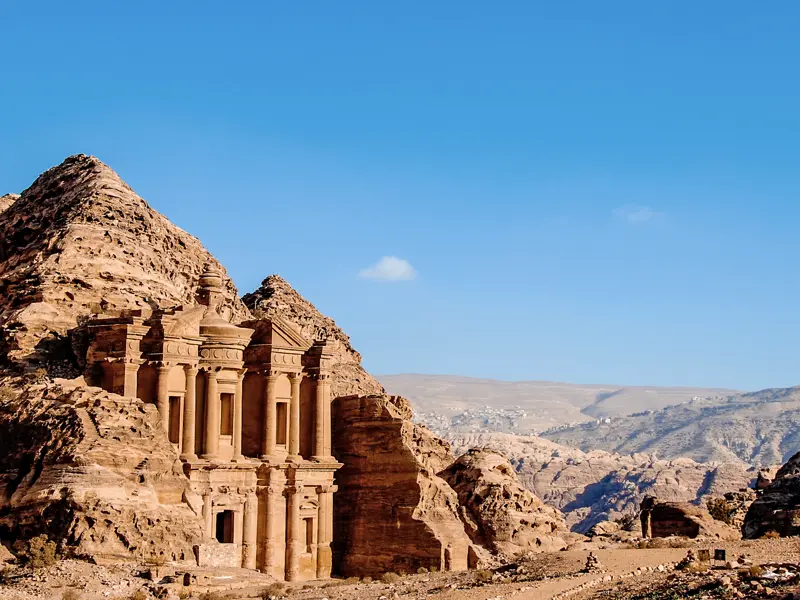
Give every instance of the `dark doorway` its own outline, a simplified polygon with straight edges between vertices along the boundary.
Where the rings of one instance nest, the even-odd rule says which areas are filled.
[[[216,529],[215,536],[218,542],[223,543],[234,543],[234,533],[233,529],[234,519],[234,511],[226,510],[218,513],[216,517]]]

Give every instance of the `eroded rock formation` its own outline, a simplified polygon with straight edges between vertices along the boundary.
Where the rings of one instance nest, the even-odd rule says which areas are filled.
[[[760,497],[751,504],[745,517],[742,529],[743,536],[749,539],[761,537],[769,532],[775,532],[783,537],[800,535],[800,453],[797,453],[784,465],[778,471],[774,479],[763,491]]]
[[[333,402],[333,436],[334,454],[344,465],[337,474],[338,488],[334,517],[334,559],[343,575],[379,575],[388,571],[416,572],[419,567],[458,569],[466,568],[470,541],[458,516],[458,497],[446,482],[436,474],[452,462],[449,445],[411,421],[411,406],[404,398],[376,395],[340,397]]]
[[[648,497],[642,502],[640,517],[642,525],[642,536],[647,538],[657,537],[681,536],[690,538],[709,537],[724,540],[735,540],[740,538],[738,530],[712,518],[708,511],[698,506],[687,503],[671,502],[658,502],[652,497]]]
[[[93,388],[44,384],[27,385],[19,395],[12,393],[22,383],[3,380],[4,399],[0,404],[0,534],[3,539],[24,539],[43,533],[58,541],[68,554],[99,561],[135,557],[154,559],[194,561],[193,546],[203,543],[199,519],[191,507],[201,501],[192,497],[174,451],[160,427],[160,419],[155,406]]]
[[[0,197],[0,214],[4,212],[14,204],[19,198],[19,194],[7,194]]]
[[[460,516],[472,541],[503,555],[511,557],[526,551],[551,551],[563,549],[567,544],[564,538],[568,535],[563,516],[558,510],[546,505],[520,483],[513,468],[506,457],[498,452],[487,449],[472,449],[439,474],[458,494]]]
[[[96,158],[77,154],[44,173],[12,204],[0,214],[0,351],[12,358],[60,358],[69,353],[69,343],[63,337],[89,314],[113,314],[125,309],[148,309],[194,303],[194,293],[198,277],[208,263],[223,273],[223,268],[205,249],[197,239],[175,226],[141,199],[115,172]],[[251,316],[227,277],[223,312],[230,320],[241,321]],[[63,353],[58,357],[59,344]]]

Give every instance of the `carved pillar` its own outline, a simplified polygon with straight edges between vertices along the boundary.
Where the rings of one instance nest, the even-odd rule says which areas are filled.
[[[264,552],[264,565],[263,572],[278,579],[284,578],[285,573],[285,531],[278,525],[281,523],[286,524],[286,499],[283,494],[285,485],[285,478],[282,472],[275,469],[269,474],[270,482],[264,489],[265,505]]]
[[[264,433],[262,441],[262,458],[272,458],[275,454],[277,423],[277,410],[275,394],[275,386],[278,374],[273,371],[267,371],[266,373],[264,422]]]
[[[299,577],[299,559],[301,551],[301,541],[300,505],[303,490],[302,486],[296,486],[287,487],[286,492],[288,501],[287,518],[287,534],[286,563],[285,574],[286,580],[290,582],[297,581]]]
[[[324,396],[325,424],[324,443],[325,455],[328,459],[333,460],[332,453],[332,427],[331,404],[331,381],[329,376],[326,376],[324,382]]]
[[[333,506],[332,501],[334,486],[327,485],[318,487],[318,496],[319,506],[317,524],[317,553],[316,576],[319,579],[326,579],[330,577],[332,564],[332,557],[330,545],[332,538],[332,526]]]
[[[169,429],[169,400],[168,391],[170,364],[162,363],[157,369],[157,395],[156,400],[157,406],[161,419],[162,426],[167,432]]]
[[[300,451],[300,385],[302,378],[302,374],[293,373],[289,375],[291,386],[290,418],[289,435],[289,454],[287,461],[299,462],[301,460]]]
[[[198,460],[195,451],[196,444],[195,439],[196,417],[196,379],[198,368],[192,365],[186,365],[184,368],[186,380],[186,386],[184,400],[182,447],[181,459],[187,461]]]
[[[212,504],[211,491],[207,489],[203,496],[203,509],[202,513],[204,520],[205,531],[204,532],[205,536],[209,538],[213,537],[213,523]]]
[[[242,424],[243,402],[243,382],[245,371],[239,371],[234,399],[233,414],[233,461],[242,461],[243,458],[241,450],[242,446]]]
[[[124,383],[123,396],[136,397],[137,393],[139,362],[126,361],[123,366],[124,374]]]
[[[324,446],[325,432],[325,382],[324,380],[326,376],[322,374],[318,374],[316,378],[315,417],[314,459],[321,461],[326,457]]]
[[[218,454],[219,447],[220,425],[220,400],[217,381],[217,371],[206,371],[206,377],[207,381],[206,386],[206,405],[204,443],[204,453],[201,457],[208,460],[216,458]]]
[[[254,492],[249,492],[246,497],[244,512],[242,552],[242,568],[256,569],[257,545],[258,513],[258,499]]]

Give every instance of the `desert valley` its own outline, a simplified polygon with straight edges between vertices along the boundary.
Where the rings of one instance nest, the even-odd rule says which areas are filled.
[[[799,590],[800,441],[797,437],[800,393],[792,388],[744,393],[728,389],[630,387],[539,382],[514,383],[434,375],[370,375],[346,333],[277,275],[266,275],[260,288],[240,296],[221,264],[194,237],[167,221],[97,157],[75,155],[45,172],[20,195],[3,195],[0,204],[0,384],[0,596],[5,600],[101,600],[293,598],[308,600],[358,598],[524,599],[790,597]]]

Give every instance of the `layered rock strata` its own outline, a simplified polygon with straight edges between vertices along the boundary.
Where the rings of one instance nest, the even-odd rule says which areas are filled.
[[[10,393],[11,382],[5,380],[2,388],[5,392],[0,406],[0,539],[26,539],[42,533],[59,542],[63,553],[97,561],[136,558],[194,562],[193,547],[203,543],[199,518],[189,505],[193,500],[174,451],[163,433],[155,406],[93,388],[41,384],[29,386],[18,396]]]
[[[751,504],[744,519],[742,531],[744,537],[750,539],[757,538],[771,532],[775,532],[783,537],[800,535],[800,453],[796,453],[785,465],[778,470],[773,481],[764,489],[759,498]]]
[[[512,557],[528,551],[551,551],[563,549],[567,544],[564,538],[568,533],[563,516],[558,510],[546,505],[520,483],[513,468],[506,457],[498,452],[487,449],[472,449],[439,474],[458,493],[459,514],[472,541],[486,547],[499,554]]]
[[[458,516],[458,496],[437,474],[452,461],[448,445],[412,422],[410,404],[404,398],[377,395],[340,397],[333,402],[333,453],[344,465],[337,474],[339,488],[335,504],[333,553],[341,574],[378,576],[386,572],[416,572],[420,567],[453,570],[466,568],[470,541]]]
[[[733,540],[740,539],[740,535],[736,529],[712,518],[708,511],[700,507],[688,503],[668,502],[657,502],[653,497],[648,497],[642,502],[640,516],[642,527],[642,536],[647,538],[658,537],[681,536],[690,538],[707,537],[725,540]]]

